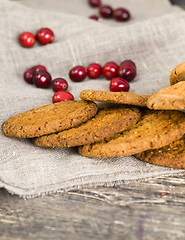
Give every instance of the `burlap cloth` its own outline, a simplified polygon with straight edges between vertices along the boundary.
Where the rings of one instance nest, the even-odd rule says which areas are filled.
[[[169,86],[169,74],[174,67],[185,60],[185,12],[181,9],[172,5],[166,0],[129,0],[106,0],[105,3],[110,4],[114,7],[127,7],[132,15],[132,19],[126,23],[119,23],[113,20],[102,20],[98,22],[88,19],[89,14],[97,13],[97,9],[93,9],[89,7],[86,0],[42,0],[32,1],[24,0],[20,1],[0,0],[0,80],[1,84],[0,91],[0,103],[1,109],[0,124],[9,117],[37,106],[52,103],[52,97],[54,92],[50,89],[39,89],[24,82],[22,73],[28,68],[37,64],[44,64],[53,77],[65,77],[69,83],[69,90],[77,100],[82,89],[91,89],[108,90],[109,81],[102,78],[98,80],[86,80],[80,83],[74,83],[70,81],[68,75],[69,69],[73,66],[81,64],[85,66],[92,62],[98,62],[102,65],[108,61],[115,61],[119,63],[125,59],[131,59],[136,62],[138,71],[136,79],[132,82],[130,91],[143,94],[151,94],[163,87]],[[0,187],[4,187],[10,192],[22,196],[29,197],[87,186],[110,185],[165,175],[168,175],[185,172],[181,170],[156,166],[142,162],[131,156],[100,159],[83,157],[78,154],[75,148],[47,149],[36,147],[29,140],[9,138],[0,133]],[[56,38],[54,43],[44,46],[37,44],[32,49],[27,49],[20,46],[17,40],[18,35],[24,31],[30,31],[34,33],[41,27],[49,27],[54,31]]]

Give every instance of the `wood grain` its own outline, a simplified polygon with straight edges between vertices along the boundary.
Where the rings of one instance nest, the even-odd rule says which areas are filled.
[[[185,197],[185,176],[178,176],[154,179],[149,181],[135,182],[126,185],[124,184],[118,187],[107,187],[87,188],[45,196],[38,198],[26,200],[14,195],[9,194],[6,190],[0,188],[0,239],[57,239],[131,239],[155,239],[159,240],[171,239],[185,239]]]
[[[165,177],[139,182],[133,182],[129,184],[122,184],[121,186],[109,187],[87,188],[45,196],[38,198],[26,200],[14,195],[9,194],[5,189],[0,189],[0,240],[32,240],[51,239],[58,240],[63,239],[68,240],[87,240],[92,239],[101,240],[105,239],[122,240],[128,240],[132,239],[141,240],[185,240],[185,175],[180,176]],[[180,0],[173,0],[173,4],[178,3],[182,5]],[[13,0],[17,2],[22,2],[25,0]]]

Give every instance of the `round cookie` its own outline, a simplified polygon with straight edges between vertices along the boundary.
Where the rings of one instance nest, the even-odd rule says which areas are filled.
[[[181,81],[185,81],[185,62],[184,62],[180,64],[173,69],[170,74],[169,79],[171,85],[175,84]]]
[[[144,152],[136,154],[135,157],[145,162],[162,166],[171,167],[181,169],[185,169],[185,136],[182,137],[182,138],[178,140],[173,142],[166,146],[162,148],[152,150],[148,150]]]
[[[32,139],[32,141],[35,145],[43,147],[72,147],[91,143],[95,142],[102,141],[113,136],[117,133],[122,131],[128,128],[137,122],[140,118],[141,114],[138,108],[134,107],[127,107],[122,105],[122,106],[103,108],[98,110],[98,113],[92,118],[78,127],[67,130],[54,134],[47,135]]]
[[[124,104],[126,104],[138,106],[145,107],[148,99],[150,95],[142,95],[131,92],[113,92],[97,90],[89,90],[87,89],[80,92],[80,98],[84,100],[94,101],[111,103]]]
[[[164,146],[169,144],[173,141],[177,140],[181,138],[185,132],[185,115],[183,112],[175,111],[161,111],[145,109],[141,109],[141,117],[139,121],[134,125],[127,130],[120,133],[115,136],[108,141],[104,141],[97,143],[84,145],[79,147],[78,150],[81,155],[89,157],[98,157],[96,158],[119,156],[132,155],[138,153],[151,149],[156,149]]]
[[[150,96],[147,102],[147,107],[151,109],[166,110],[184,110],[185,108],[185,81],[181,81],[183,82],[179,82],[173,85],[162,89]]]
[[[29,138],[38,137],[43,135],[57,132],[74,127],[78,126],[92,117],[97,113],[98,108],[95,103],[81,100],[77,101],[63,101],[58,103],[46,105],[34,108],[23,113],[13,116],[8,119],[2,124],[1,129],[4,135],[10,137]]]

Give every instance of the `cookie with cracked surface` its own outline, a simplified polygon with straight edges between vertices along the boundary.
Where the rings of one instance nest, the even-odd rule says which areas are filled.
[[[185,62],[184,62],[180,64],[173,69],[170,74],[169,79],[171,85],[173,85],[181,81],[185,81]]]
[[[104,108],[100,108],[95,116],[89,120],[78,127],[67,130],[54,134],[47,135],[32,139],[32,141],[35,145],[43,147],[72,147],[92,143],[102,141],[113,136],[118,133],[128,128],[136,123],[140,119],[141,114],[138,108],[133,106],[131,107],[125,106],[121,105],[123,106],[119,106]]]
[[[84,100],[94,101],[101,102],[113,103],[120,104],[126,104],[138,106],[145,107],[148,99],[150,95],[142,95],[131,92],[113,92],[97,90],[89,90],[87,89],[80,92],[80,98]]]
[[[139,121],[134,125],[127,130],[122,132],[111,138],[107,141],[103,141],[98,143],[90,144],[78,147],[78,151],[81,155],[89,157],[103,158],[117,156],[133,155],[150,149],[156,149],[164,146],[169,144],[173,141],[180,139],[184,135],[185,131],[185,113],[178,111],[167,111],[157,110],[141,109],[141,117]]]
[[[175,168],[181,169],[185,169],[185,136],[182,137],[182,138],[178,140],[173,142],[166,146],[165,147],[153,150],[148,150],[137,154],[134,156],[142,161],[157,165]]]
[[[97,113],[98,108],[95,103],[81,100],[77,101],[63,101],[58,103],[50,104],[34,108],[25,112],[11,117],[4,122],[1,127],[1,130],[5,136],[12,137],[25,138],[29,138],[38,137],[43,135],[61,131],[67,129],[78,126],[92,117]]]
[[[162,89],[150,96],[147,102],[147,107],[151,109],[164,110],[184,110],[185,108],[185,81],[181,81],[183,82],[179,82],[173,85]]]

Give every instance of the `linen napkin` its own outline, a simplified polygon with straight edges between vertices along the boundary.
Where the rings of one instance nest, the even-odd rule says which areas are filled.
[[[78,101],[80,92],[85,89],[109,90],[109,81],[101,78],[94,80],[86,78],[83,82],[75,83],[69,79],[68,73],[71,68],[76,65],[86,66],[94,61],[103,65],[110,60],[119,63],[126,59],[131,59],[137,64],[137,76],[130,84],[130,91],[142,94],[151,94],[164,87],[169,86],[169,74],[175,66],[185,61],[185,12],[181,9],[171,5],[170,1],[164,0],[149,1],[143,0],[117,0],[113,1],[109,0],[105,2],[115,7],[127,7],[132,16],[130,21],[120,23],[112,19],[108,20],[102,19],[95,21],[87,17],[92,14],[96,14],[98,10],[90,7],[85,0],[59,0],[53,0],[52,5],[49,0],[38,1],[18,0],[1,0],[0,9],[0,64],[1,68],[0,75],[1,86],[0,91],[0,103],[1,109],[0,124],[11,116],[38,106],[52,103],[52,97],[54,93],[51,89],[41,89],[26,83],[23,79],[23,74],[26,69],[38,64],[46,66],[53,79],[61,76],[69,82],[69,90]],[[27,139],[7,138],[0,132],[0,187],[5,188],[13,194],[26,197],[30,197],[88,186],[111,185],[155,177],[180,173],[184,173],[184,170],[156,166],[142,162],[132,156],[105,158],[99,159],[80,156],[74,148],[61,148],[53,149],[36,147]],[[34,47],[28,49],[21,47],[18,41],[19,34],[24,31],[34,32],[43,27],[51,28],[55,34],[55,41],[51,44],[42,46],[36,43]]]

